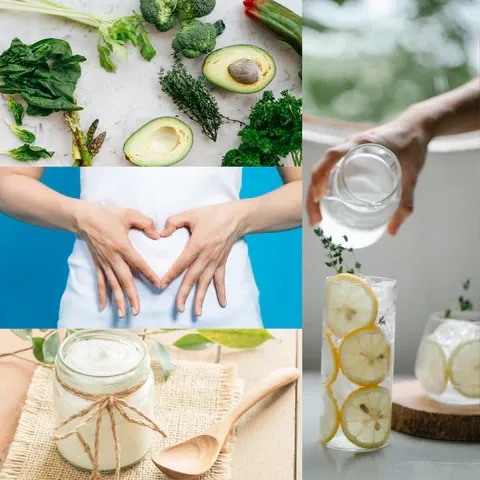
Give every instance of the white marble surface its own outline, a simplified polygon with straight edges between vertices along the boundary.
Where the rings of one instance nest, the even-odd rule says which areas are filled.
[[[29,44],[44,38],[53,37],[65,39],[71,44],[74,53],[84,55],[88,60],[82,64],[82,76],[76,90],[77,102],[85,108],[81,113],[82,124],[86,130],[95,117],[100,119],[99,131],[107,130],[107,141],[94,163],[99,166],[130,165],[123,155],[123,142],[138,128],[154,118],[178,114],[171,100],[162,92],[158,82],[158,71],[162,66],[169,67],[172,63],[171,40],[179,27],[162,34],[149,24],[150,37],[158,55],[149,63],[142,59],[137,49],[130,47],[130,55],[128,63],[119,59],[117,73],[109,74],[99,66],[96,48],[97,38],[90,28],[57,17],[0,10],[0,48],[3,53],[15,36]],[[276,95],[286,88],[298,97],[301,93],[301,82],[297,74],[301,65],[301,60],[297,53],[285,43],[278,40],[256,23],[245,16],[242,0],[217,0],[217,6],[213,13],[203,20],[214,21],[223,18],[227,30],[217,39],[217,48],[240,43],[247,43],[261,47],[270,52],[277,64],[277,75],[269,87]],[[49,117],[26,117],[25,126],[37,133],[37,144],[56,152],[53,158],[32,163],[36,165],[72,165],[70,134],[60,114],[54,114]],[[239,144],[238,123],[225,124],[221,128],[217,142],[213,142],[204,136],[196,123],[179,113],[180,117],[193,128],[195,140],[192,152],[177,166],[220,165],[224,154]],[[261,97],[262,93],[243,95],[228,92],[212,85],[212,90],[217,98],[222,113],[231,118],[246,120],[251,107]],[[95,14],[116,17],[129,14],[134,9],[139,10],[139,0],[59,0]],[[20,144],[2,120],[0,124],[0,149],[10,149]],[[184,59],[191,74],[200,75],[204,56],[194,60]],[[284,5],[301,14],[301,0],[281,0]],[[24,165],[5,156],[0,156],[0,165],[16,166]],[[0,102],[0,113],[4,119],[10,115],[3,98]]]
[[[413,437],[393,431],[390,438],[390,445],[382,450],[364,453],[356,453],[343,452],[326,448],[319,444],[320,377],[320,373],[304,372],[303,379],[303,480],[425,480],[477,480],[480,469],[480,449],[478,444],[459,442],[436,441]]]

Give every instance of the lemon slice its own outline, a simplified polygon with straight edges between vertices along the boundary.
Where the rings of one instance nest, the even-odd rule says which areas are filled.
[[[375,294],[369,285],[357,276],[349,274],[338,274],[330,279],[327,283],[325,310],[327,324],[330,329],[336,336],[343,337],[354,330],[371,325],[375,322],[378,309],[378,302]]]
[[[340,424],[340,411],[329,387],[326,387],[324,391],[323,400],[323,411],[321,412],[320,429],[320,440],[322,444],[326,444],[335,436]]]
[[[463,395],[469,398],[480,398],[480,338],[474,338],[474,339],[462,342],[453,350],[448,363],[450,375],[450,380],[454,388]]]
[[[330,385],[336,380],[339,371],[339,367],[338,352],[331,338],[331,334],[327,333],[324,337],[322,347],[322,370],[323,380],[325,384]]]
[[[389,372],[390,358],[390,346],[384,332],[378,327],[369,327],[352,332],[345,337],[340,347],[340,363],[342,371],[351,381],[363,386],[376,385],[383,381]]]
[[[418,352],[415,367],[415,375],[425,390],[430,393],[437,395],[443,393],[447,385],[448,379],[447,359],[440,344],[428,337],[422,340]]]
[[[391,427],[391,396],[389,391],[385,388],[376,386],[377,387],[365,387],[357,390],[351,393],[344,403],[341,414],[342,418],[342,428],[345,435],[349,441],[359,447],[368,449],[381,447],[385,444],[389,436]]]

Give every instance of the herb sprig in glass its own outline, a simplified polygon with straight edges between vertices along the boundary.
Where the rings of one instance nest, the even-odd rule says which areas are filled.
[[[327,237],[322,229],[318,227],[314,229],[315,235],[321,239],[328,261],[325,262],[326,266],[333,268],[337,274],[342,273],[347,273],[354,274],[360,272],[361,264],[356,258],[353,248],[347,248],[342,245],[333,243],[331,236]],[[353,257],[355,262],[352,268],[344,259],[345,252],[350,253]],[[348,243],[348,237],[343,234],[343,239]]]

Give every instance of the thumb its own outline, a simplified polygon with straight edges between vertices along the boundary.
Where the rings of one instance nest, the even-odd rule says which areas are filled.
[[[132,210],[130,214],[129,221],[130,226],[136,229],[141,230],[150,238],[154,240],[158,240],[160,238],[160,234],[157,229],[155,223],[152,218],[146,216],[136,211]]]
[[[169,217],[166,222],[164,227],[160,233],[160,236],[164,238],[170,236],[178,229],[189,225],[190,223],[187,217],[185,213],[180,214]]]

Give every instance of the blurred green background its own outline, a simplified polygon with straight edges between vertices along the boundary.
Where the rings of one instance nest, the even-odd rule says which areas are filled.
[[[337,120],[376,123],[388,120],[411,104],[457,87],[478,74],[479,64],[480,0],[304,0],[303,14],[304,24],[303,98],[306,113]]]

